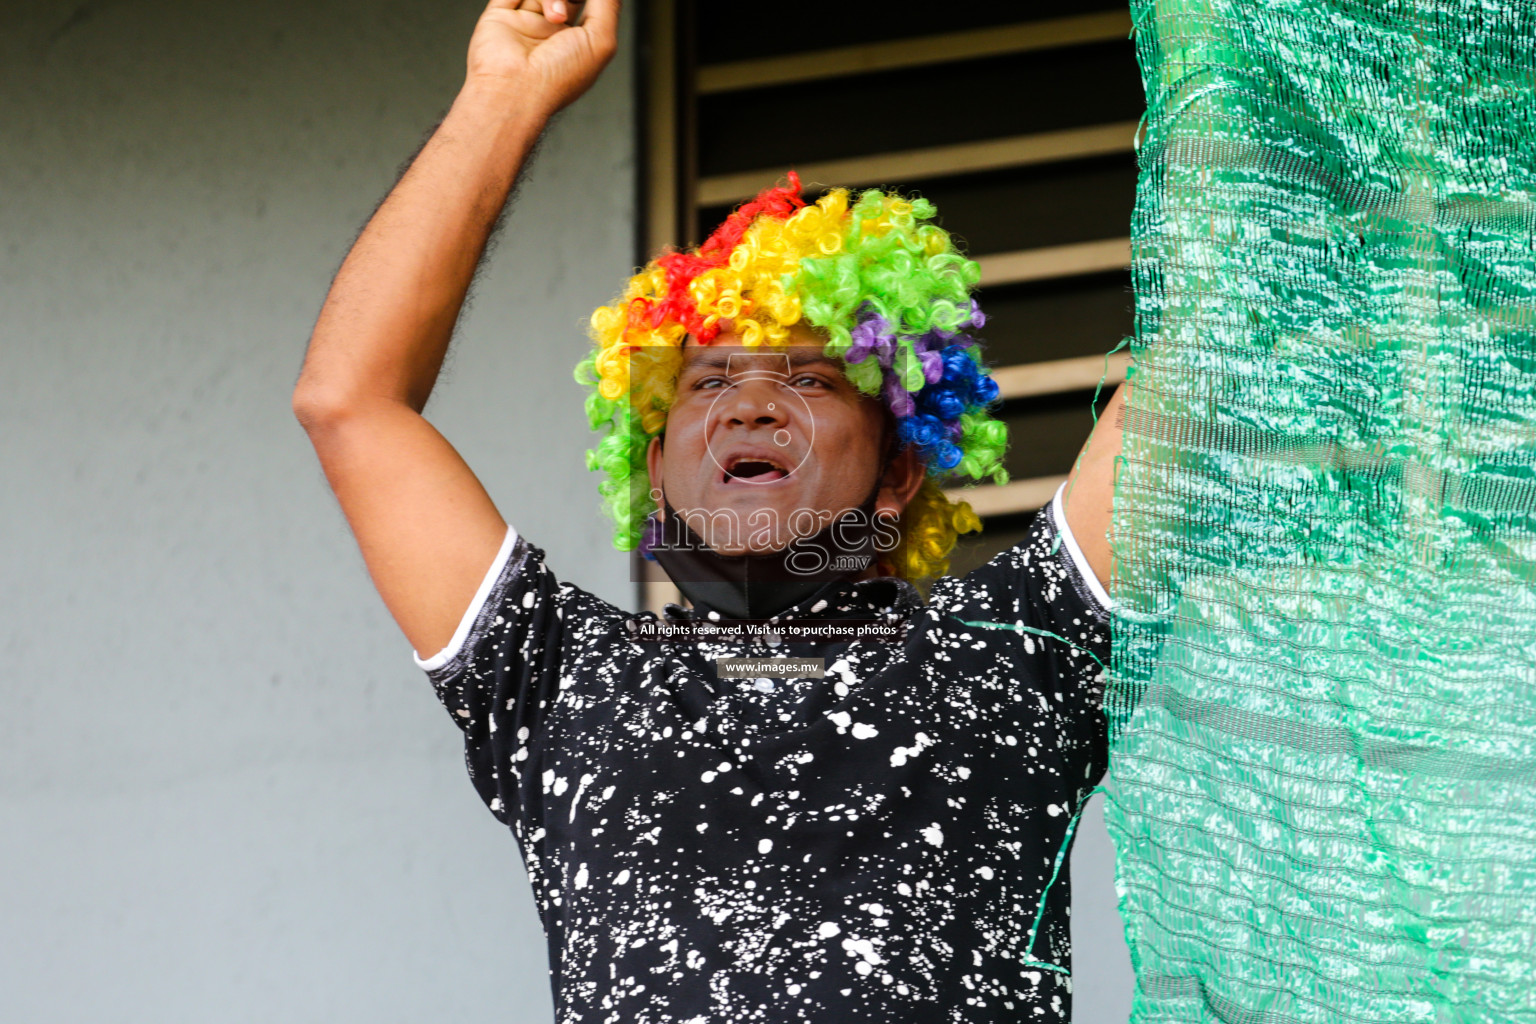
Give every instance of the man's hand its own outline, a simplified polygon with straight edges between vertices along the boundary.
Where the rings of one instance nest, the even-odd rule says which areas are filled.
[[[491,0],[475,28],[468,50],[467,84],[482,83],[512,85],[525,100],[541,103],[551,115],[586,91],[615,52],[620,0],[590,0],[585,18],[579,26],[569,24],[580,5],[566,0]]]

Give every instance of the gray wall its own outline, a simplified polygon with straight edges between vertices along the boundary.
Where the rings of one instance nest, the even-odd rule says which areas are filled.
[[[169,0],[37,1],[0,8],[0,480],[0,703],[0,1022],[417,1022],[459,1019],[547,1020],[545,953],[514,844],[474,797],[452,728],[372,589],[287,402],[308,332],[333,269],[398,166],[451,100],[478,5],[396,0],[211,4]],[[548,137],[429,413],[478,470],[504,513],[548,552],[565,577],[614,600],[629,601],[624,562],[611,553],[581,454],[588,438],[570,368],[584,348],[583,316],[619,286],[632,258],[631,70],[625,56]],[[1102,833],[1086,828],[1077,857],[1081,1021],[1123,1021],[1126,985]]]
[[[7,1022],[403,1022],[547,1019],[545,954],[515,846],[466,783],[458,737],[376,596],[288,404],[306,339],[333,269],[400,164],[453,98],[478,5],[396,0],[233,3],[39,1],[0,12],[0,433],[3,710],[0,720],[0,1020]],[[612,555],[581,454],[588,436],[570,369],[585,348],[583,317],[621,285],[633,257],[631,69],[626,56],[548,138],[429,413],[481,473],[506,516],[549,551],[567,577],[610,598],[628,598],[625,564]]]

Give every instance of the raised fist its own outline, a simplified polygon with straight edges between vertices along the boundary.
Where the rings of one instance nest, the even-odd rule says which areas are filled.
[[[522,102],[540,103],[551,115],[587,90],[615,51],[620,0],[591,0],[586,4],[565,0],[491,0],[478,22],[470,42],[467,61],[468,80],[510,85],[518,90]]]

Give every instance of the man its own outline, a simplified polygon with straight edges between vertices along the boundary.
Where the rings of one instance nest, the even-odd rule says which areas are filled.
[[[294,401],[382,595],[463,734],[475,788],[521,844],[548,937],[556,1011],[560,1022],[899,1022],[1068,1021],[1070,1013],[1067,857],[1077,811],[1105,768],[1099,701],[1107,640],[1109,470],[1118,440],[1106,415],[1076,473],[1070,515],[1058,499],[1037,519],[1027,542],[962,580],[939,579],[926,603],[904,578],[936,574],[973,515],[937,488],[939,475],[994,476],[1003,441],[984,408],[996,395],[965,332],[982,319],[968,298],[976,270],[931,223],[932,207],[878,192],[801,202],[793,182],[742,208],[696,252],[665,255],[637,276],[623,300],[593,316],[597,351],[583,364],[593,422],[607,431],[593,455],[623,548],[637,545],[662,562],[695,606],[632,616],[554,577],[540,552],[508,526],[460,457],[421,415],[483,247],[522,162],[549,116],[584,91],[613,52],[618,0],[594,0],[579,27],[564,4],[492,0],[472,38],[466,83],[444,122],[361,235],[338,274],[315,331]],[[724,679],[718,658],[822,657],[826,672]],[[651,641],[643,630],[766,621],[773,636]],[[798,639],[847,621],[904,626],[902,639]]]

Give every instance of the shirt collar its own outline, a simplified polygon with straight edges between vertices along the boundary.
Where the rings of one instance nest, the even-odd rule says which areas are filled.
[[[921,593],[909,581],[895,577],[878,577],[860,581],[834,580],[816,592],[765,620],[769,622],[829,620],[843,619],[900,621],[909,618],[923,607]],[[663,617],[669,621],[723,621],[724,617],[704,608],[686,608],[677,604],[666,604]]]

